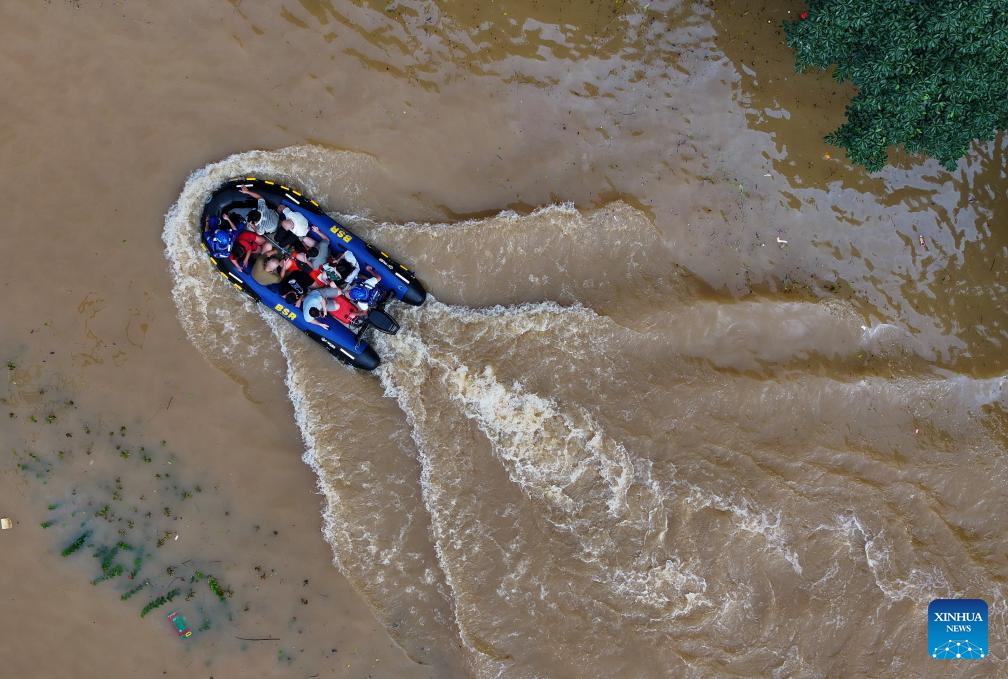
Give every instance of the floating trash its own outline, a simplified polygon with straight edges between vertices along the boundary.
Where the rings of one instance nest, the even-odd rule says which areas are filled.
[[[192,632],[187,623],[183,615],[178,611],[173,611],[168,615],[168,619],[175,627],[180,638],[188,638],[192,636]]]

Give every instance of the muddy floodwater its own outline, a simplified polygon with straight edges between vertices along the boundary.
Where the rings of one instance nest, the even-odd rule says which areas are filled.
[[[0,177],[4,191],[0,397],[0,515],[13,523],[0,533],[0,677],[838,677],[1003,676],[1008,649],[1006,496],[1008,473],[1006,149],[1005,135],[976,148],[950,172],[931,160],[894,154],[885,170],[869,176],[821,138],[840,123],[852,90],[821,73],[795,74],[779,25],[802,8],[798,2],[389,2],[312,0],[143,3],[53,0],[0,5]],[[414,268],[431,293],[424,307],[390,306],[402,331],[372,338],[384,361],[374,375],[347,370],[283,320],[252,304],[218,276],[198,246],[195,224],[206,198],[222,181],[247,173],[283,180],[311,194],[329,214]],[[983,598],[989,605],[990,648],[983,661],[936,661],[927,656],[927,603],[947,597]]]

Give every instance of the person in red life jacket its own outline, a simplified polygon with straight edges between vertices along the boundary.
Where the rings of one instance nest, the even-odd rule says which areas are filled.
[[[300,307],[304,296],[318,284],[312,276],[310,267],[303,258],[289,257],[283,262],[280,268],[281,281],[279,294],[289,303]]]
[[[253,231],[243,230],[238,235],[235,242],[230,259],[237,266],[243,269],[247,269],[251,256],[254,254],[265,256],[272,250],[272,246],[263,238],[259,236]]]
[[[223,218],[230,228],[238,233],[235,239],[230,258],[233,263],[243,269],[247,268],[250,257],[254,254],[269,255],[273,248],[266,238],[257,234],[252,230],[246,229],[247,225],[238,213],[224,213]]]

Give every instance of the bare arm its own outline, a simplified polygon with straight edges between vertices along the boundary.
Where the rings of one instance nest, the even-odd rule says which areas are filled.
[[[263,198],[262,195],[247,188],[243,186],[243,187],[239,188],[240,192],[258,200]]]

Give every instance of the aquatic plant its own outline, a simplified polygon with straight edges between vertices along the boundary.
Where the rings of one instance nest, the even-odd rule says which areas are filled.
[[[207,580],[208,581],[208,585],[211,590],[217,597],[221,601],[225,601],[227,597],[231,595],[231,590],[223,588],[214,576],[209,576]]]
[[[62,557],[67,557],[73,554],[82,548],[92,532],[90,530],[86,530],[81,534],[69,545],[61,551]]]
[[[121,600],[125,601],[129,599],[137,593],[148,586],[150,584],[149,580],[145,580],[121,595]]]
[[[133,566],[130,572],[128,577],[132,578],[131,579],[136,577],[142,567],[144,559],[142,551],[134,557]]]
[[[132,550],[131,546],[124,542],[120,541],[111,547],[102,546],[97,549],[94,556],[101,559],[100,564],[102,575],[94,579],[91,584],[95,585],[106,580],[112,579],[121,575],[125,572],[125,568],[120,564],[116,564],[115,560],[120,551],[127,551]]]
[[[105,572],[91,581],[91,585],[96,585],[104,581],[112,579],[124,573],[124,569],[122,565],[117,564],[112,566]]]
[[[989,141],[998,130],[1008,129],[1008,78],[1004,78],[1004,65],[1008,60],[1008,0],[981,0],[951,3],[946,0],[900,0],[888,3],[875,0],[808,0],[808,8],[798,20],[783,22],[787,43],[795,52],[796,68],[800,73],[810,68],[828,69],[835,64],[834,79],[853,82],[859,92],[846,107],[846,122],[825,138],[827,142],[845,148],[850,159],[872,171],[880,170],[887,161],[888,146],[903,146],[908,152],[934,156],[949,170],[967,153],[973,140]]]
[[[167,594],[157,597],[146,604],[141,611],[140,616],[142,619],[151,611],[164,605],[172,600],[180,594],[180,590],[176,588],[171,590]]]

